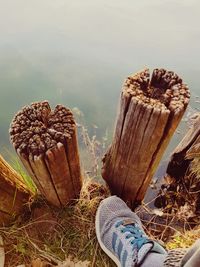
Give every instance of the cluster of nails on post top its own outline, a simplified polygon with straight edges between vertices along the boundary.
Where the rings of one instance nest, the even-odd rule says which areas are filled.
[[[171,71],[168,71],[164,69],[154,69],[151,79],[150,78],[149,68],[144,70],[133,75],[128,77],[125,81],[124,86],[124,91],[139,100],[143,101],[143,103],[149,104],[160,109],[167,110],[165,109],[174,110],[180,110],[184,108],[188,104],[190,97],[190,93],[187,85],[183,84],[182,80],[178,75]]]
[[[64,143],[66,138],[71,138],[74,132],[75,124],[72,112],[67,108],[61,105],[57,105],[53,111],[51,109],[48,102],[44,101],[45,102],[40,102],[31,104],[30,106],[26,106],[20,111],[16,114],[11,124],[10,131],[11,141],[19,154],[23,153],[27,155],[39,155],[46,152],[49,149],[55,146],[59,142]]]

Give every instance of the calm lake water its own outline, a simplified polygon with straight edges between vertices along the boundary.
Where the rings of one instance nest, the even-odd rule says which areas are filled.
[[[61,103],[72,108],[77,106],[84,114],[84,120],[92,135],[93,133],[94,125],[99,126],[96,130],[99,140],[107,133],[111,137],[117,105],[122,83],[126,76],[141,69],[145,66],[152,68],[157,67],[162,67],[176,71],[190,87],[192,93],[191,112],[200,107],[196,97],[199,93],[200,83],[200,62],[199,58],[200,38],[200,2],[193,0],[142,0],[138,1],[130,0],[112,0],[108,1],[102,0],[56,0],[11,0],[1,1],[0,14],[0,30],[1,34],[0,49],[0,153],[4,153],[5,149],[10,150],[8,131],[10,122],[13,116],[22,106],[34,101],[47,99],[53,105]]]

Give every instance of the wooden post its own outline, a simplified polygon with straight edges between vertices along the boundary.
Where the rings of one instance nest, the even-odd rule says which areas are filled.
[[[175,212],[180,212],[180,206],[184,207],[181,212],[184,218],[186,215],[182,213],[187,213],[188,216],[192,217],[200,213],[200,151],[200,113],[198,113],[194,122],[191,128],[190,128],[185,136],[173,152],[169,163],[167,169],[165,177],[165,182],[162,186],[161,195],[160,193],[155,202],[155,205],[160,208],[169,207],[167,213],[174,209]]]
[[[61,105],[57,105],[52,111],[47,101],[43,102],[34,103],[29,106],[24,107],[21,111],[17,113],[12,122],[10,131],[11,141],[26,170],[32,178],[41,194],[52,204],[59,207],[65,205],[72,200],[78,197],[81,189],[82,183],[80,164],[77,139],[76,127],[72,112],[67,108]]]
[[[144,70],[127,78],[123,86],[120,101],[119,113],[117,116],[117,120],[112,144],[105,156],[103,160],[102,176],[107,181],[112,193],[122,197],[131,207],[135,207],[143,199],[149,184],[164,152],[175,130],[181,119],[188,104],[190,96],[189,89],[175,73],[161,69],[154,69],[151,80],[150,79],[149,69]]]
[[[23,183],[23,180],[21,176],[5,161],[1,155],[0,156],[0,225],[2,225],[6,224],[11,221],[14,217],[14,216],[19,215],[22,211],[30,196],[30,193]]]
[[[167,174],[168,178],[171,177],[171,180],[175,180],[177,181],[183,178],[186,174],[191,163],[194,159],[199,160],[199,165],[200,163],[200,113],[196,114],[196,118],[192,126],[188,131],[185,136],[179,144],[172,153],[170,161],[167,168]],[[199,167],[200,169],[200,164]]]

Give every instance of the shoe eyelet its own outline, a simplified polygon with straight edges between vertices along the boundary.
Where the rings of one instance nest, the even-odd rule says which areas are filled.
[[[121,229],[121,233],[124,233],[124,231],[125,230]]]
[[[130,237],[127,236],[124,238],[128,239]]]

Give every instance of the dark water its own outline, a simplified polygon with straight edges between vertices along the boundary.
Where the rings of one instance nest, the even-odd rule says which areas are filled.
[[[195,108],[200,108],[200,104],[194,101],[200,100],[195,96],[199,94],[200,82],[200,63],[199,58],[200,36],[200,1],[190,0],[152,0],[128,1],[114,0],[109,1],[101,0],[70,1],[66,0],[29,0],[8,0],[1,3],[0,12],[0,30],[1,34],[0,47],[0,152],[4,154],[5,148],[10,149],[8,133],[9,124],[15,112],[19,110],[22,106],[34,101],[48,99],[52,105],[61,103],[70,107],[78,107],[84,114],[84,120],[92,135],[94,125],[98,125],[97,134],[100,139],[107,133],[111,137],[121,84],[126,76],[146,66],[151,68],[162,67],[176,71],[188,84],[192,91],[191,111],[195,112]]]

